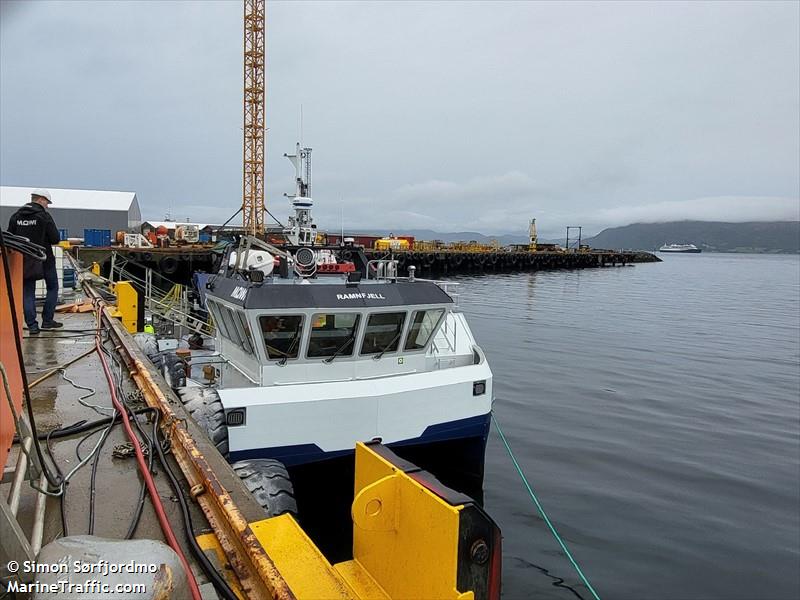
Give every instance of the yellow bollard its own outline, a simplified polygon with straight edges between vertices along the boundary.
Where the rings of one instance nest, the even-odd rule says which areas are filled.
[[[116,297],[116,307],[113,311],[113,316],[120,319],[123,325],[129,333],[136,333],[138,330],[138,294],[130,282],[126,281],[121,281],[113,284],[113,291]]]

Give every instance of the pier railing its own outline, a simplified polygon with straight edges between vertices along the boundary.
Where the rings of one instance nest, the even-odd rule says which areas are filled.
[[[159,273],[155,273],[159,285],[154,285],[154,270],[113,252],[111,258],[110,281],[128,280],[143,295],[146,309],[153,315],[193,332],[208,336],[213,335],[213,328],[207,321],[200,319],[192,314],[192,307],[187,288],[168,279]],[[133,272],[144,272],[144,277]],[[169,288],[166,292],[164,288]]]

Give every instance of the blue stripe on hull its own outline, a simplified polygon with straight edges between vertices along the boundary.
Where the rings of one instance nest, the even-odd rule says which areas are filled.
[[[491,413],[445,423],[428,426],[420,437],[387,444],[390,448],[395,447],[422,445],[444,441],[471,438],[487,439],[490,425]],[[325,452],[315,444],[295,445],[263,448],[237,451],[231,451],[229,457],[230,462],[259,458],[268,458],[277,459],[287,466],[293,466],[345,456],[353,453],[353,449]]]

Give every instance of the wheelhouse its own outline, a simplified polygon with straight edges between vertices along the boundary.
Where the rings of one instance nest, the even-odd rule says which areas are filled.
[[[290,361],[313,361],[322,360],[326,362],[367,357],[375,359],[398,353],[426,352],[445,315],[447,307],[440,305],[406,307],[398,306],[381,309],[316,309],[312,310],[290,309],[260,311],[243,309],[210,297],[206,304],[216,324],[224,349],[229,350],[233,347],[258,359],[262,363],[283,366]]]
[[[360,363],[359,376],[380,376],[430,370],[431,365],[423,359],[430,354],[433,342],[452,310],[453,299],[435,283],[425,281],[363,282],[348,284],[342,280],[305,284],[292,282],[252,284],[222,278],[206,296],[206,306],[217,327],[218,352],[235,365],[236,369],[254,384],[267,385],[288,383],[287,374],[295,371],[296,381],[328,380],[336,377],[353,378],[352,363]]]

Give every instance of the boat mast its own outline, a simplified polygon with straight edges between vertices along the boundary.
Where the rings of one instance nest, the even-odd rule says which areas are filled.
[[[312,213],[313,201],[311,197],[311,148],[303,147],[299,141],[296,145],[295,154],[283,154],[288,158],[295,168],[295,178],[296,188],[293,196],[285,195],[292,198],[292,207],[295,212],[294,216],[290,216],[288,226],[284,230],[284,234],[290,245],[304,245],[309,246],[314,244],[316,236],[316,227],[313,223]]]

